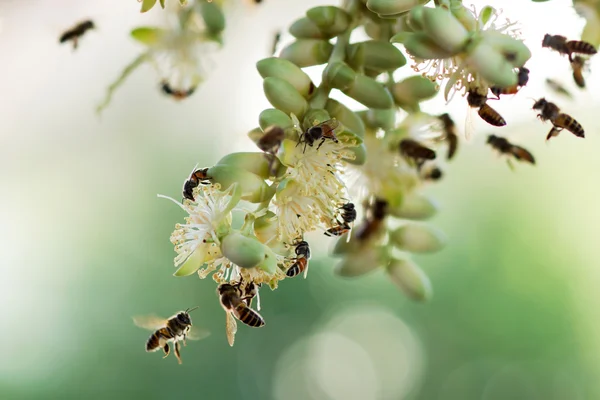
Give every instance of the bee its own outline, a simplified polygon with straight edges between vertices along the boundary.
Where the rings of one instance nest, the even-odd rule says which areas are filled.
[[[533,155],[529,151],[522,147],[510,143],[507,139],[493,135],[489,135],[487,142],[491,147],[495,149],[502,154],[510,155],[514,157],[517,161],[525,161],[535,165],[535,161]]]
[[[182,193],[184,198],[189,200],[194,201],[193,190],[195,188],[200,184],[211,184],[210,179],[207,175],[208,168],[203,168],[201,169],[197,169],[191,173],[188,179],[184,182],[183,187]]]
[[[311,127],[300,135],[299,143],[297,145],[305,142],[304,152],[307,145],[313,147],[314,142],[320,139],[322,140],[317,148],[317,151],[322,145],[326,139],[329,139],[336,143],[340,142],[339,141],[334,133],[344,130],[341,124],[338,120],[334,118],[323,122],[318,124]]]
[[[286,271],[286,276],[290,277],[294,277],[298,275],[303,272],[305,273],[305,279],[307,272],[308,268],[309,260],[311,256],[309,245],[306,241],[302,240],[296,244],[295,252],[297,256],[295,259],[295,263]]]
[[[445,134],[445,139],[448,143],[448,148],[447,159],[451,160],[455,154],[458,146],[458,137],[456,133],[456,128],[454,122],[448,113],[445,113],[437,117],[442,121]]]
[[[281,127],[275,126],[269,126],[265,131],[264,135],[258,140],[257,145],[261,150],[267,153],[274,154],[277,152],[285,136],[285,132]]]
[[[569,41],[565,36],[546,34],[543,39],[542,43],[542,47],[550,48],[562,54],[568,55],[570,62],[573,62],[572,53],[591,55],[598,53],[596,49],[592,44],[584,41],[574,40]]]
[[[328,229],[325,233],[326,236],[340,236],[347,232],[351,229],[350,224],[355,221],[357,215],[355,207],[353,203],[347,203],[340,207],[341,213],[342,221],[337,220],[338,225]]]
[[[356,238],[360,241],[364,241],[370,238],[374,234],[379,231],[387,214],[388,203],[386,200],[375,198],[374,202],[368,209],[368,215],[363,222],[357,229]]]
[[[571,66],[573,71],[573,78],[578,87],[585,88],[585,79],[583,75],[583,70],[586,65],[586,59],[580,56],[575,56],[571,62]]]
[[[527,84],[529,79],[529,69],[524,67],[520,67],[517,76],[517,82],[515,85],[504,88],[494,87],[494,86],[490,88],[491,92],[500,100],[500,95],[509,95],[516,94],[519,90],[519,89]]]
[[[247,325],[253,327],[261,327],[265,325],[265,321],[260,314],[248,306],[245,301],[255,296],[246,294],[242,287],[241,281],[234,284],[228,283],[223,283],[218,286],[217,291],[220,298],[220,303],[226,313],[226,333],[229,344],[233,347],[236,331],[237,333],[237,325],[235,318]]]
[[[163,93],[172,97],[176,100],[182,100],[192,95],[196,88],[192,87],[187,90],[181,90],[173,89],[170,85],[168,81],[164,80],[161,83],[161,89]]]
[[[402,139],[399,145],[400,153],[405,159],[415,161],[418,170],[422,166],[425,161],[435,159],[436,155],[435,151],[427,147],[412,139]]]
[[[553,125],[553,127],[547,136],[546,140],[549,140],[551,137],[556,136],[564,129],[572,133],[578,137],[585,137],[583,127],[573,118],[567,114],[561,113],[559,107],[552,102],[548,102],[545,98],[538,99],[532,108],[535,110],[540,110],[540,112],[537,116],[543,121],[549,120]]]
[[[174,344],[174,352],[179,364],[182,364],[179,341],[183,341],[184,347],[186,344],[186,339],[195,340],[203,339],[210,334],[207,330],[193,326],[189,313],[199,307],[194,308],[179,312],[168,319],[164,319],[154,315],[144,316],[138,316],[133,318],[135,325],[145,329],[154,330],[146,343],[146,352],[153,352],[162,349],[165,354],[163,358],[166,358],[170,353],[170,342]]]
[[[505,126],[506,122],[502,116],[495,110],[487,104],[487,100],[488,100],[486,96],[478,93],[474,90],[468,90],[467,101],[471,108],[479,108],[478,113],[481,118],[486,122],[491,125],[496,126]]]
[[[88,30],[95,28],[94,22],[90,20],[86,20],[80,23],[79,23],[72,28],[66,31],[61,35],[59,39],[59,43],[64,43],[68,41],[72,41],[73,49],[77,49],[78,45],[79,38],[83,36]]]
[[[547,77],[546,82],[546,83],[550,89],[559,94],[561,94],[570,98],[572,98],[572,94],[561,84],[555,80],[548,78]]]
[[[430,168],[421,172],[421,178],[424,180],[429,180],[436,181],[441,179],[443,175],[443,173],[441,169],[437,166],[434,166]]]

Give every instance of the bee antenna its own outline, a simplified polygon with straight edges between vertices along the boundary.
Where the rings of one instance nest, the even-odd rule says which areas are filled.
[[[200,307],[198,306],[195,307],[190,309],[189,307],[186,311],[186,313],[188,313]]]

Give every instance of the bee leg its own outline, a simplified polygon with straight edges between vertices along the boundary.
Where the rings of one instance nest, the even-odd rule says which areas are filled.
[[[325,141],[325,138],[323,138],[320,143],[318,147],[317,148],[317,152],[319,149]]]
[[[187,345],[186,342],[186,334],[184,334],[183,337],[183,345],[186,346]]]
[[[168,343],[165,343],[164,348],[163,346],[163,350],[165,354],[163,358],[166,358],[170,353],[170,348]]]
[[[179,364],[182,364],[182,362],[181,358],[179,342],[177,341],[174,342],[174,347],[175,355],[177,359]]]
[[[514,166],[514,164],[513,164],[511,159],[507,159],[507,163],[509,167],[511,170],[512,171],[514,172],[515,171]]]
[[[73,39],[73,50],[76,50],[78,47],[78,39],[76,35]]]

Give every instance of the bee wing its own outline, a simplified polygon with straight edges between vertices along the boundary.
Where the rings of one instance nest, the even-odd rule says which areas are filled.
[[[467,114],[465,122],[465,138],[468,142],[471,138],[475,130],[475,126],[473,114],[476,112],[474,107],[469,107],[467,111]]]
[[[234,317],[231,312],[226,312],[226,333],[229,345],[232,346],[234,345],[235,337],[236,331],[237,333],[237,323]]]
[[[161,328],[166,326],[168,320],[155,315],[156,314],[150,314],[152,315],[138,316],[133,317],[133,321],[135,325],[141,328],[151,330],[157,330]]]
[[[205,338],[209,336],[211,332],[206,329],[194,325],[189,328],[190,329],[186,335],[187,339],[194,340],[200,340]]]

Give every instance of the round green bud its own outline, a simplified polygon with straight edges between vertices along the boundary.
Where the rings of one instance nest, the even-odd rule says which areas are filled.
[[[424,7],[420,6],[412,8],[406,17],[406,22],[413,32],[418,32],[424,30],[424,22],[423,13]]]
[[[275,57],[271,57],[262,60],[257,63],[257,69],[263,78],[272,77],[276,77],[284,80],[291,84],[302,96],[307,97],[312,93],[315,87],[308,75],[297,66],[291,62],[287,60]]]
[[[278,177],[283,175],[287,168],[281,164],[279,160],[273,155],[260,152],[240,152],[229,154],[222,158],[216,165],[226,165],[244,169],[264,179],[268,179],[274,175]]]
[[[363,60],[362,64],[365,68],[377,71],[393,71],[405,65],[407,61],[400,51],[392,43],[372,40],[350,45],[348,51],[349,58],[355,51],[355,49],[361,47]]]
[[[424,272],[413,262],[409,260],[392,260],[386,269],[387,274],[393,283],[398,287],[411,299],[417,301],[427,301],[431,298],[433,293],[430,280]]]
[[[398,248],[402,250],[414,253],[430,253],[439,251],[445,246],[447,239],[444,233],[440,230],[431,226],[413,223],[408,223],[394,230],[390,236],[390,241]]]
[[[346,31],[350,25],[351,17],[347,12],[340,8],[332,6],[320,6],[309,9],[306,13],[307,17],[322,31],[334,36],[336,36]]]
[[[326,103],[325,108],[330,115],[335,118],[339,121],[347,128],[353,132],[361,138],[364,138],[365,132],[365,128],[364,124],[362,120],[358,115],[343,104],[339,102],[334,99],[329,98]]]
[[[287,114],[292,113],[300,117],[303,116],[308,108],[308,103],[304,97],[289,83],[282,79],[274,77],[266,77],[263,82],[263,90],[269,102],[276,108]]]
[[[394,84],[391,91],[394,98],[395,103],[399,106],[405,109],[409,108],[412,112],[419,102],[432,98],[438,93],[438,89],[437,85],[427,78],[420,76],[412,76]]]
[[[439,208],[439,206],[431,199],[421,194],[414,193],[404,197],[402,204],[398,207],[388,207],[388,211],[392,216],[403,219],[422,220],[428,219],[435,215]]]
[[[375,80],[366,76],[359,74],[357,74],[353,85],[349,88],[343,91],[343,93],[364,105],[370,108],[383,109],[387,109],[393,107],[393,100],[391,95],[383,85]]]
[[[298,39],[298,40],[285,47],[280,53],[280,57],[288,60],[300,67],[306,67],[323,64],[327,62],[333,50],[333,45],[327,41],[312,39]]]
[[[355,71],[351,68],[345,63],[341,61],[337,61],[332,63],[329,63],[323,72],[323,78],[326,83],[330,86],[341,90],[345,90],[349,88],[354,82],[356,75]]]
[[[421,5],[426,4],[430,0],[367,0],[366,4],[367,8],[373,12],[384,16],[389,15],[403,13],[410,10],[415,7]]]
[[[161,28],[153,27],[139,27],[134,29],[130,33],[133,39],[145,45],[151,46],[155,44],[163,38],[167,30]]]
[[[293,126],[293,123],[291,119],[287,114],[280,110],[276,109],[265,109],[260,113],[259,118],[259,123],[260,127],[264,130],[271,126],[276,126],[280,127],[285,130],[286,129]]]
[[[291,35],[299,39],[330,39],[336,36],[334,35],[323,32],[314,22],[307,18],[304,17],[297,20],[290,26],[289,31]]]
[[[453,53],[447,51],[438,45],[425,33],[414,33],[404,41],[405,48],[407,52],[417,58],[424,59],[441,59],[448,58],[454,55]]]
[[[517,84],[518,79],[513,67],[505,58],[502,54],[498,52],[490,45],[482,41],[469,52],[469,62],[472,68],[476,69],[480,73],[481,77],[491,84],[501,87],[509,87]]]
[[[221,8],[214,2],[207,2],[204,1],[196,3],[200,9],[200,13],[205,23],[207,30],[213,35],[221,33],[225,28],[225,17]]]
[[[269,247],[265,245],[265,255],[263,260],[258,266],[258,268],[266,272],[267,274],[272,275],[276,272],[277,268],[277,258],[275,252]]]
[[[369,273],[381,267],[385,267],[390,260],[389,253],[384,248],[378,247],[377,248],[369,247],[367,248],[361,248],[361,252],[354,252],[343,259],[334,268],[334,273],[343,277],[358,277]]]
[[[241,198],[253,203],[259,203],[269,199],[273,196],[274,190],[267,185],[259,176],[242,168],[226,165],[216,165],[208,169],[207,174],[210,177],[212,182],[220,184],[222,188],[227,188],[235,183],[239,184],[241,192]]]
[[[423,7],[423,26],[425,31],[433,41],[443,49],[454,54],[461,51],[464,47],[468,40],[469,36],[467,31],[461,23],[448,11],[442,8],[427,8]]]
[[[221,250],[222,254],[239,267],[244,268],[255,268],[264,261],[267,248],[254,237],[245,236],[238,231],[232,231],[221,240]]]
[[[531,52],[524,43],[520,40],[515,39],[507,35],[497,32],[490,31],[484,33],[482,37],[482,41],[493,48],[497,53],[501,54],[506,62],[510,64],[512,68],[519,68],[524,66],[527,61],[531,58]]]
[[[302,122],[302,129],[305,131],[314,126],[323,122],[330,120],[331,118],[329,114],[326,110],[322,109],[309,109],[306,113]]]

